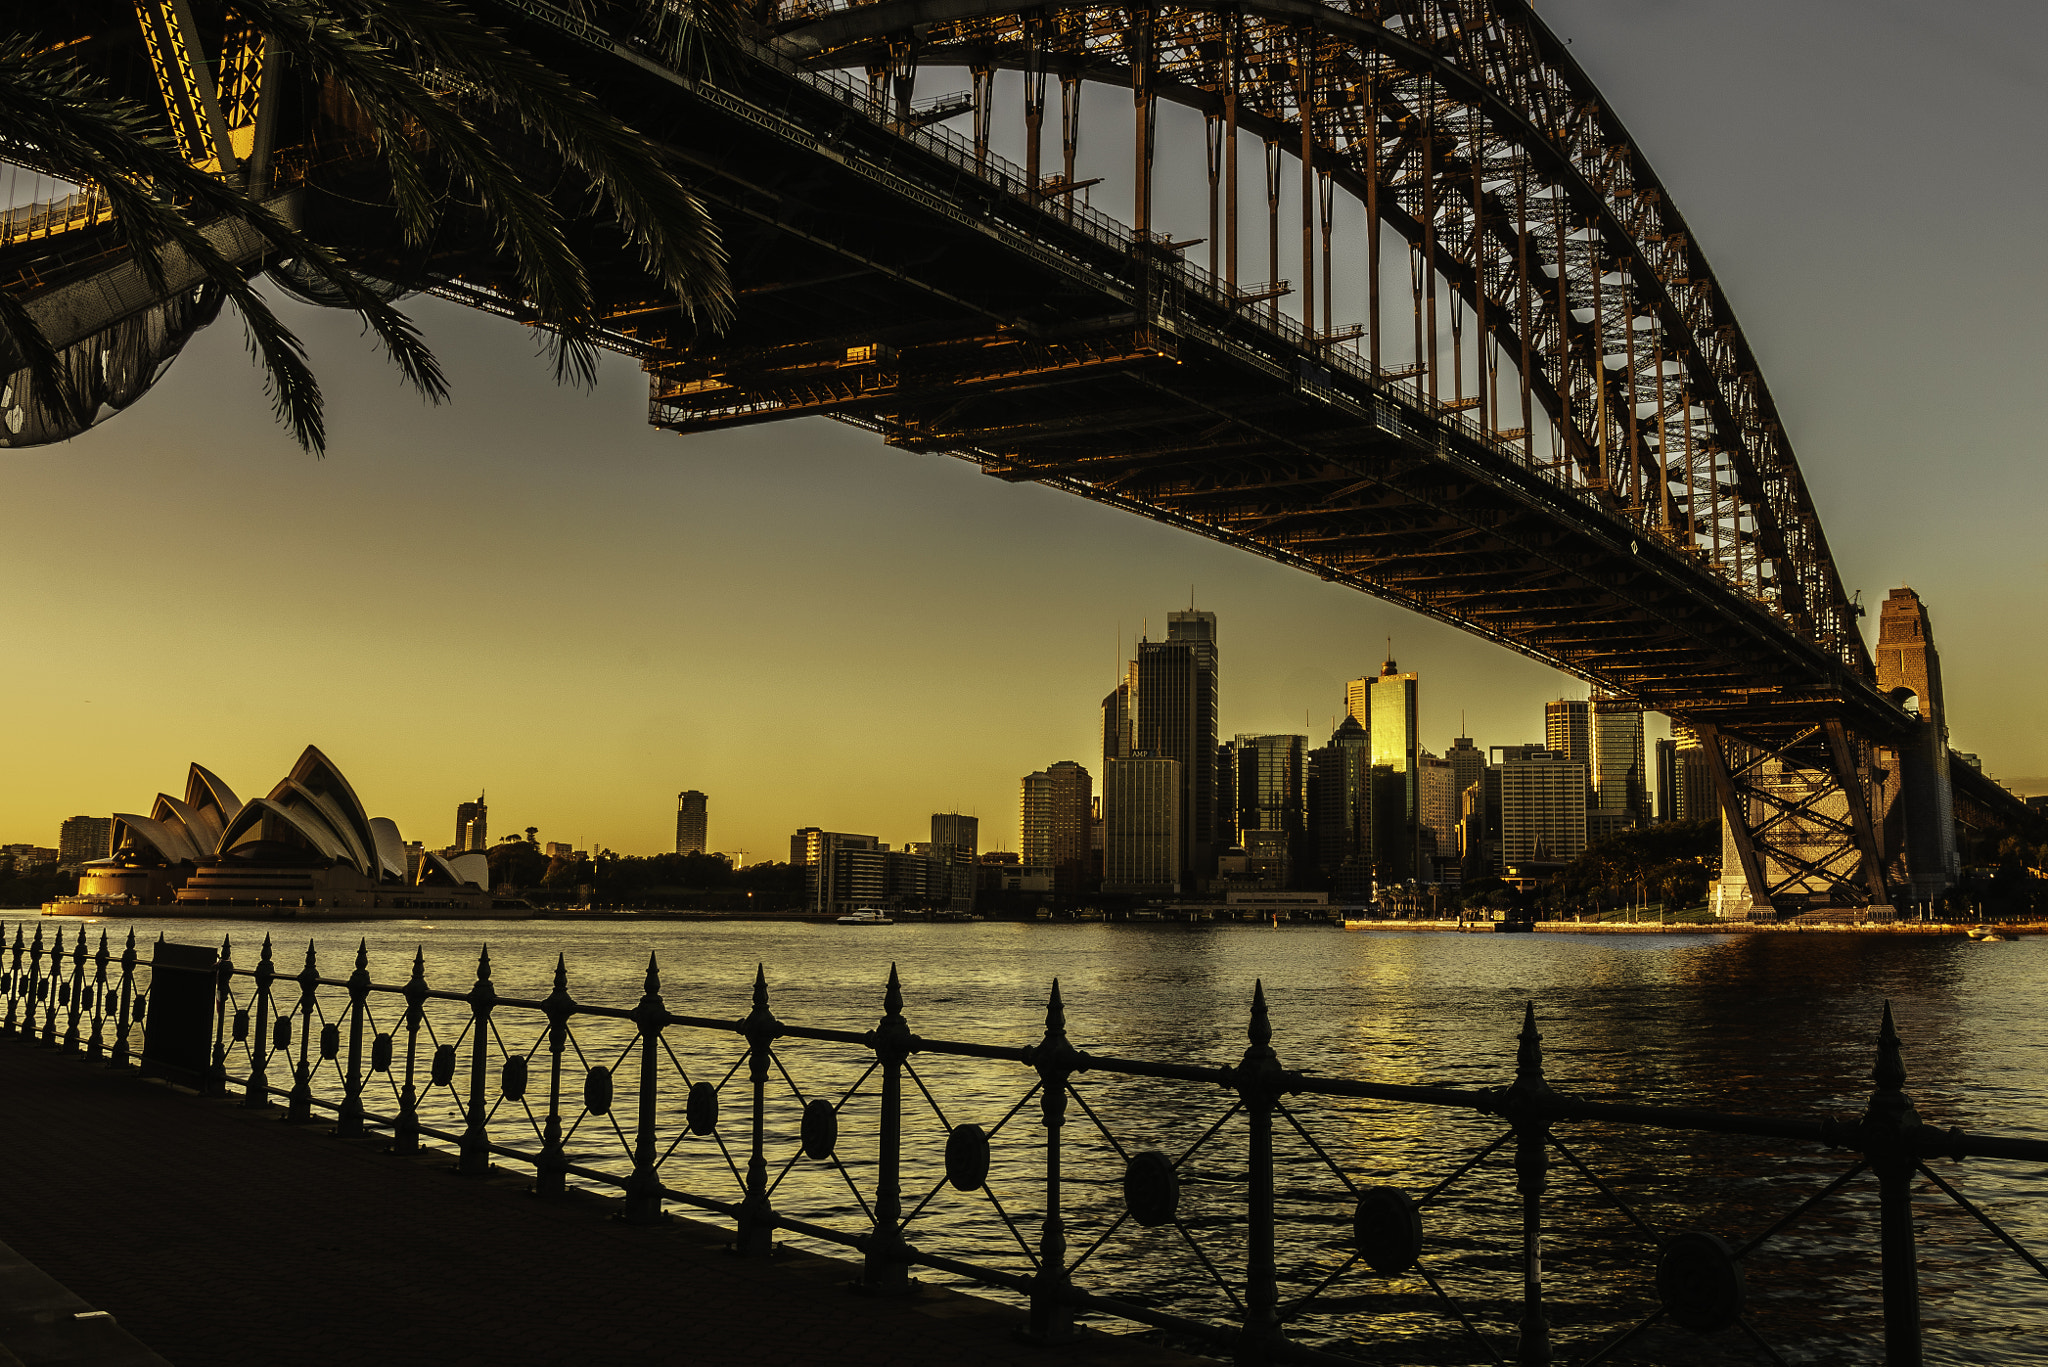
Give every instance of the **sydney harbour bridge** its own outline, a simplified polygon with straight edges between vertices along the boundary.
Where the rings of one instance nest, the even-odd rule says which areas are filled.
[[[1918,600],[1894,598],[1877,655],[1867,646],[1769,388],[1700,243],[1603,95],[1523,0],[1272,0],[1018,7],[1013,0],[768,0],[737,59],[695,76],[667,62],[643,30],[537,0],[494,0],[484,14],[643,133],[713,212],[729,254],[736,318],[716,332],[698,328],[602,220],[575,228],[612,344],[650,374],[652,423],[683,434],[818,414],[868,429],[891,445],[967,459],[1001,480],[1038,482],[1225,542],[1453,624],[1671,716],[1699,735],[1728,823],[1724,865],[1762,914],[1914,903],[1940,894],[1957,876],[1957,828],[2027,820],[2025,808],[1947,749],[1938,661]],[[533,318],[487,229],[456,214],[427,247],[394,229],[387,172],[343,101],[287,97],[258,38],[218,7],[141,0],[87,7],[68,42],[118,89],[163,108],[191,160],[239,174],[367,276],[521,320]],[[85,191],[8,214],[0,270],[54,343],[99,363],[110,408],[134,400],[208,313],[193,279],[139,272],[104,209]],[[1162,197],[1206,186],[1207,232],[1175,240]],[[12,443],[65,434],[42,430],[17,373],[6,404]],[[258,243],[222,233],[222,250],[290,285]],[[1083,148],[1127,149],[1119,176],[1083,176]]]

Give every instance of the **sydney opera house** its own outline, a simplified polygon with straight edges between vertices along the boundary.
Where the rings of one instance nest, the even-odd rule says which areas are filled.
[[[308,746],[291,770],[266,796],[243,801],[220,778],[196,762],[190,767],[183,800],[159,793],[149,815],[115,813],[112,857],[85,865],[77,896],[46,906],[47,913],[96,914],[118,907],[122,912],[214,918],[288,918],[361,919],[497,917],[531,914],[524,902],[493,900],[485,855],[471,852],[451,858],[408,848],[393,820],[369,816],[346,777],[316,747]]]

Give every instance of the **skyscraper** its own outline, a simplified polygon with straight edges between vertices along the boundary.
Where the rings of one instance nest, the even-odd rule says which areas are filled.
[[[1549,750],[1585,767],[1589,776],[1587,799],[1589,806],[1594,800],[1591,776],[1596,772],[1593,755],[1591,705],[1587,700],[1558,699],[1545,704],[1545,745]]]
[[[1594,805],[1598,813],[1588,833],[1591,840],[1645,824],[1646,775],[1642,709],[1631,699],[1596,691],[1591,703],[1592,720],[1591,734]]]
[[[1179,762],[1183,792],[1178,825],[1181,848],[1179,877],[1183,884],[1214,870],[1214,768],[1210,760],[1216,747],[1218,695],[1217,617],[1211,612],[1191,610],[1169,612],[1167,640],[1139,642],[1136,665],[1137,692],[1134,752]]]
[[[1502,860],[1507,870],[1567,863],[1585,852],[1588,809],[1584,803],[1585,780],[1584,766],[1552,751],[1527,751],[1507,759],[1500,767]]]
[[[1351,681],[1347,686],[1347,713],[1366,727],[1371,742],[1372,786],[1372,856],[1379,879],[1396,882],[1417,876],[1420,828],[1418,675],[1401,672],[1390,655],[1379,674]]]
[[[1308,820],[1318,866],[1332,881],[1332,891],[1345,898],[1361,898],[1370,894],[1369,842],[1370,741],[1363,725],[1348,714],[1333,732],[1327,744],[1309,753]]]
[[[1134,746],[1138,685],[1136,664],[1126,665],[1125,675],[1102,702],[1102,735],[1101,758],[1105,760],[1129,756]]]
[[[930,835],[932,844],[963,851],[972,859],[978,854],[978,817],[953,813],[934,813],[931,818]]]
[[[1305,800],[1307,736],[1279,734],[1275,735],[1239,735],[1235,743],[1239,841],[1249,856],[1253,872],[1281,887],[1300,881],[1315,862],[1315,848],[1309,834]]]
[[[1179,823],[1184,791],[1178,760],[1139,754],[1106,762],[1103,809],[1104,849],[1103,891],[1111,893],[1170,894],[1180,891],[1179,861],[1182,844]]]
[[[1089,826],[1093,781],[1088,769],[1069,759],[1024,777],[1021,782],[1021,827],[1020,850],[1023,864],[1049,864],[1055,871],[1056,886],[1060,892],[1079,891],[1085,882],[1089,861]]]
[[[488,810],[484,795],[481,791],[475,803],[464,802],[457,806],[454,847],[458,852],[481,851],[488,848]]]
[[[676,824],[676,854],[703,853],[707,850],[708,823],[708,797],[698,790],[688,790],[679,794]]]
[[[1658,798],[1657,819],[1664,822],[1689,821],[1718,818],[1720,809],[1707,759],[1696,734],[1686,724],[1673,722],[1671,738],[1656,742]]]
[[[1418,758],[1418,819],[1421,842],[1430,859],[1429,880],[1437,882],[1458,880],[1452,873],[1458,866],[1460,807],[1455,770],[1450,760],[1423,753]]]

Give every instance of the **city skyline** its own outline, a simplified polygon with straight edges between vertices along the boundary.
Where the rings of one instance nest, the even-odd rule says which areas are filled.
[[[1094,710],[1131,638],[1199,588],[1200,602],[1232,623],[1221,731],[1327,733],[1341,681],[1373,670],[1390,632],[1401,660],[1429,677],[1421,741],[1440,754],[1460,728],[1487,745],[1536,740],[1531,711],[1576,686],[1541,666],[1349,590],[1042,488],[1015,486],[818,421],[681,440],[646,429],[644,377],[611,356],[592,395],[551,387],[521,330],[421,298],[411,305],[450,369],[455,401],[435,410],[402,399],[347,319],[290,307],[328,383],[334,444],[325,462],[299,456],[275,430],[232,328],[208,329],[146,402],[83,439],[9,456],[0,631],[19,646],[0,667],[0,706],[24,725],[0,789],[0,838],[51,844],[64,817],[99,812],[196,757],[264,774],[313,739],[376,784],[407,829],[440,829],[450,805],[487,785],[506,825],[641,854],[667,847],[676,775],[719,794],[721,846],[772,849],[800,822],[911,839],[931,810],[955,805],[990,821],[989,845],[1006,843],[1016,775],[1099,752]],[[2046,574],[2028,520],[2048,487],[2019,411],[2037,271],[2020,235],[2039,215],[2043,187],[2001,170],[2030,156],[2021,110],[2039,65],[1989,5],[1939,24],[1884,3],[1846,34],[1822,5],[1729,6],[1717,24],[1678,8],[1568,1],[1544,10],[1646,149],[1727,286],[1793,432],[1845,580],[1871,609],[1901,582],[1921,590],[1943,641],[1952,743],[2020,792],[2047,790],[2048,728],[2031,703],[2048,645],[2031,630]],[[1882,93],[1931,79],[1957,91],[1978,137],[1959,147]],[[244,570],[236,593],[192,594],[167,614],[132,592],[169,564]],[[1901,157],[1927,169],[1928,193],[1902,204],[1887,171]],[[1969,481],[1928,477],[1927,451],[1969,451]],[[1954,223],[1937,207],[1968,196],[1984,208]],[[908,736],[929,737],[915,766],[896,759]],[[258,574],[313,558],[320,575]]]

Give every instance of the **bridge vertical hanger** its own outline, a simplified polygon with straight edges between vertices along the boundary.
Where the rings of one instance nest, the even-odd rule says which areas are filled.
[[[1427,395],[1433,406],[1440,402],[1436,270],[1437,222],[1435,91],[1432,87],[1422,120],[1422,269],[1420,289],[1424,307],[1423,329],[1426,341],[1426,362],[1419,356],[1427,372]]]
[[[223,117],[214,76],[198,38],[198,29],[187,0],[136,0],[135,8],[147,51],[182,158],[201,170],[231,175],[240,167]]]
[[[1046,15],[1043,10],[1030,10],[1023,17],[1023,90],[1027,177],[1034,194],[1042,194],[1041,149],[1045,96]]]
[[[1295,54],[1295,104],[1300,130],[1299,159],[1300,199],[1300,225],[1302,249],[1302,318],[1305,338],[1312,347],[1317,337],[1314,183],[1314,148],[1316,103],[1313,36],[1311,31],[1298,37]]]
[[[991,132],[994,67],[983,61],[970,67],[973,134],[977,174],[986,174]]]
[[[1472,222],[1468,248],[1474,276],[1473,298],[1474,302],[1477,373],[1475,379],[1480,429],[1491,432],[1494,424],[1493,406],[1489,403],[1487,362],[1489,343],[1487,308],[1488,291],[1484,274],[1486,257],[1484,235],[1484,153],[1483,126],[1478,113],[1473,111],[1470,154],[1470,187]]]
[[[1556,387],[1558,438],[1568,444],[1573,421],[1571,319],[1569,291],[1568,240],[1563,195],[1553,191],[1552,204],[1557,277],[1555,302],[1557,333],[1555,351],[1558,374]],[[1561,473],[1567,486],[1571,483],[1568,451],[1556,450],[1552,454],[1559,462],[1566,463]]]
[[[1085,85],[1077,72],[1063,70],[1060,75],[1061,116],[1062,120],[1062,183],[1067,188],[1064,196],[1064,217],[1072,222],[1074,200],[1077,193],[1075,178],[1081,122],[1081,102]],[[1043,78],[1041,74],[1040,104],[1043,105]]]
[[[1318,172],[1316,178],[1321,249],[1321,268],[1322,312],[1326,340],[1336,340],[1333,304],[1332,238],[1334,223],[1334,180],[1329,174]]]
[[[1626,420],[1630,491],[1630,501],[1637,526],[1647,522],[1644,505],[1639,435],[1635,329],[1636,315],[1632,282],[1633,263],[1624,258],[1624,274],[1626,278],[1624,298],[1624,358],[1626,370]],[[1669,482],[1660,474],[1660,484]]]
[[[1370,371],[1377,382],[1382,372],[1381,331],[1381,227],[1379,209],[1380,174],[1380,114],[1375,80],[1369,76],[1364,89],[1367,158],[1366,177],[1367,285],[1367,327]]]
[[[890,38],[888,46],[890,82],[895,124],[898,131],[907,133],[914,127],[912,107],[917,70],[917,42],[914,34],[906,32]]]
[[[1604,240],[1595,235],[1588,240],[1593,303],[1592,338],[1592,361],[1594,418],[1597,437],[1596,487],[1604,493],[1612,489],[1612,474],[1610,466],[1606,319],[1604,303],[1604,276],[1608,265]],[[1597,234],[1597,229],[1588,227],[1589,234]]]
[[[1281,152],[1279,142],[1269,137],[1264,143],[1267,203],[1269,222],[1269,289],[1273,291],[1267,302],[1269,324],[1277,326],[1279,315],[1280,252],[1279,243],[1279,221]]]
[[[1657,478],[1660,509],[1660,531],[1668,538],[1674,537],[1669,477],[1667,467],[1671,455],[1668,437],[1664,366],[1663,331],[1661,325],[1654,328],[1654,360],[1656,367],[1655,401],[1656,409]]]
[[[1234,10],[1224,16],[1225,69],[1223,87],[1225,228],[1227,238],[1225,246],[1226,284],[1231,298],[1235,300],[1239,282],[1239,191],[1238,138],[1239,94],[1242,54],[1242,16]]]
[[[1135,125],[1134,136],[1135,179],[1134,194],[1134,231],[1137,241],[1144,242],[1150,238],[1155,147],[1156,110],[1153,87],[1155,52],[1155,10],[1148,5],[1132,10],[1135,38],[1132,68],[1132,84]]]
[[[1527,199],[1528,164],[1523,160],[1517,164],[1515,171],[1517,230],[1516,256],[1518,279],[1517,303],[1520,352],[1519,361],[1519,395],[1524,458],[1533,460],[1533,395],[1531,373],[1532,358],[1531,353],[1532,307],[1529,271],[1529,249],[1530,235]]]
[[[1208,183],[1208,270],[1212,280],[1218,279],[1221,248],[1220,196],[1223,154],[1223,120],[1220,111],[1204,111],[1204,126],[1205,167]]]

